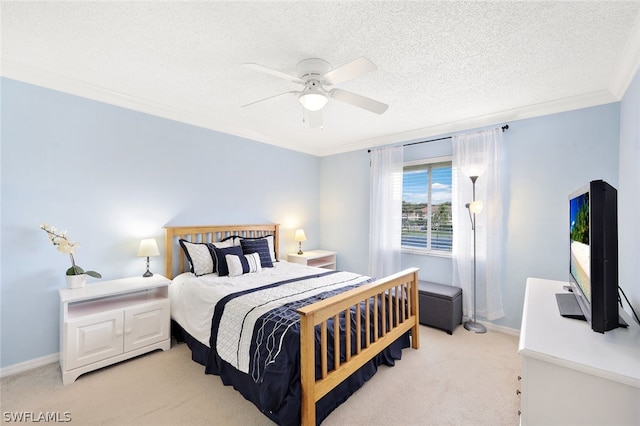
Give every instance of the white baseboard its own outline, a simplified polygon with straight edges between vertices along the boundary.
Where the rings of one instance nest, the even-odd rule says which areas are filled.
[[[27,361],[9,366],[0,369],[0,378],[8,376],[26,371],[45,365],[58,362],[59,360],[59,353],[55,353],[49,355]]]
[[[45,365],[59,361],[59,352],[45,356],[16,364],[0,369],[0,378],[23,372]],[[477,322],[482,324],[489,330],[499,332],[518,337],[520,334],[520,330],[494,324],[490,322],[479,321]]]
[[[484,325],[487,330],[499,332],[510,335],[518,337],[520,336],[520,329],[515,329],[508,327],[495,324],[491,322],[485,321],[477,320],[476,319],[477,323]],[[462,321],[462,325],[470,318],[463,316]]]
[[[477,322],[483,324],[486,328],[488,330],[495,331],[514,336],[519,337],[520,335],[520,330],[504,326],[493,324],[495,323],[479,321]]]

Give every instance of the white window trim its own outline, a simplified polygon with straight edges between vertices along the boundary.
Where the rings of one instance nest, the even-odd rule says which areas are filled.
[[[403,167],[415,166],[416,165],[429,164],[447,162],[452,162],[453,158],[453,156],[444,156],[440,157],[431,157],[426,159],[422,159],[409,161],[403,163]]]
[[[419,255],[433,257],[448,258],[452,258],[452,252],[448,251],[440,250],[431,250],[411,248],[406,247],[402,247],[401,250],[402,253],[407,254]]]
[[[452,251],[435,250],[431,250],[405,247],[401,247],[401,253],[434,257],[447,258],[452,258]],[[403,167],[406,167],[418,165],[430,164],[446,162],[453,162],[453,156],[442,156],[440,157],[432,157],[424,159],[413,160],[409,161],[403,163]]]

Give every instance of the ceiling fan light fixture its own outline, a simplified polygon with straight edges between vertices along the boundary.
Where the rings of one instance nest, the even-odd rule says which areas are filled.
[[[317,111],[321,109],[325,106],[328,101],[327,95],[322,92],[318,90],[313,89],[309,89],[301,94],[298,99],[305,109],[312,111]]]

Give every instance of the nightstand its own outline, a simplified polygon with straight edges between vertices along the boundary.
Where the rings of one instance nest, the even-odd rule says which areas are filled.
[[[76,289],[60,289],[60,361],[63,384],[68,384],[76,380],[81,374],[158,349],[170,350],[170,304],[168,296],[168,287],[171,281],[159,274],[148,278],[138,277],[104,281]]]
[[[322,250],[309,250],[300,255],[293,253],[287,255],[287,261],[301,264],[309,266],[323,268],[332,270],[336,270],[336,262],[337,252]]]

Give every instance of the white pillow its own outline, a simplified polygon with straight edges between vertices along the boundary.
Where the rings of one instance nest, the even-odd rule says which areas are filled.
[[[214,242],[213,245],[218,248],[227,248],[235,246],[240,244],[234,244],[234,241],[232,240],[228,240],[226,241],[218,242]]]
[[[251,253],[243,256],[248,264],[248,270],[244,271],[242,263],[240,256],[234,255],[225,255],[226,260],[229,272],[229,276],[238,276],[247,273],[260,272],[262,269],[259,254],[257,253]]]
[[[194,243],[181,239],[179,242],[187,257],[187,258],[191,265],[191,271],[197,276],[208,274],[215,272],[215,267],[209,246],[205,243]]]
[[[249,267],[249,271],[250,273],[257,272],[261,272],[262,268],[259,253],[255,252],[244,256],[246,257]]]

